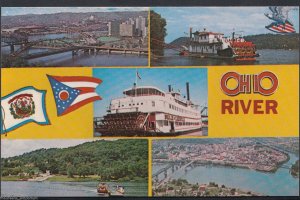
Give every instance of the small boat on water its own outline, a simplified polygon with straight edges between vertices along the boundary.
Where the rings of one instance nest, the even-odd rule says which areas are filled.
[[[104,183],[100,183],[97,188],[97,193],[101,196],[105,197],[109,197],[111,193],[109,190],[108,186]]]
[[[125,192],[124,187],[120,186],[116,186],[116,190],[115,193],[112,193],[111,196],[118,196],[119,197],[124,196]]]
[[[111,197],[115,196],[120,197],[124,196],[125,192],[124,187],[120,186],[117,185],[116,188],[115,192],[111,192],[109,189],[108,185],[104,183],[100,183],[97,188],[97,192],[99,196],[104,197]]]

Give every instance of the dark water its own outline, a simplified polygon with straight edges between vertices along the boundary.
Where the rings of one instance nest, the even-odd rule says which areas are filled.
[[[299,50],[276,50],[270,49],[258,50],[259,56],[256,61],[244,62],[235,62],[229,59],[222,59],[204,58],[200,58],[181,56],[178,55],[178,51],[176,51],[169,49],[165,49],[164,57],[160,57],[156,59],[151,59],[151,65],[154,66],[202,66],[225,65],[248,65],[271,64],[299,64]]]
[[[83,53],[73,57],[71,52],[67,52],[63,53],[40,58],[28,60],[30,64],[37,64],[45,66],[101,66],[147,66],[148,64],[148,57],[146,56],[131,55],[115,54],[111,54],[109,55],[105,53],[101,53],[93,54]]]
[[[289,169],[279,168],[275,173],[271,173],[261,172],[253,170],[241,168],[236,168],[220,166],[209,166],[206,165],[202,166],[198,166],[185,173],[183,170],[175,174],[171,177],[176,179],[181,178],[188,180],[191,183],[197,183],[201,184],[205,183],[214,182],[218,184],[223,184],[226,186],[239,188],[247,191],[251,191],[266,195],[275,196],[299,196],[299,178],[295,178],[289,173]],[[289,153],[291,159],[285,164],[290,166],[295,163],[295,161],[299,159],[299,157]],[[166,166],[162,164],[154,164],[152,168],[153,173]],[[163,179],[163,174],[159,175],[159,180]]]
[[[24,197],[29,196],[33,197],[34,196],[50,196],[54,197],[67,196],[98,196],[96,189],[98,182],[51,182],[47,181],[43,182],[14,181],[1,181],[1,196],[7,197],[10,196]],[[138,183],[130,182],[118,183],[114,183],[108,182],[109,188],[113,192],[116,185],[124,186],[125,192],[125,196],[148,196],[148,188],[147,183]]]

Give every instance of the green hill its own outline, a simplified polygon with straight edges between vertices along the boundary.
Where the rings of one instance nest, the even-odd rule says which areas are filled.
[[[181,45],[187,46],[189,43],[190,38],[188,37],[180,37],[176,39],[171,42],[170,45],[179,46],[183,46]]]
[[[266,34],[252,35],[246,36],[244,37],[246,41],[250,41],[252,42],[256,45],[257,49],[299,49],[299,33],[295,33],[295,34],[282,35],[278,34]]]
[[[148,175],[148,140],[140,140],[121,140],[107,141],[101,140],[85,143],[75,146],[61,149],[57,148],[36,150],[22,155],[8,158],[1,158],[2,176],[15,175],[22,173],[34,174],[38,172],[43,173],[50,169],[51,174],[62,175],[67,175],[70,177],[77,175],[81,177],[92,175],[98,175],[101,180],[105,181],[120,180],[120,179],[124,180],[147,179]]]

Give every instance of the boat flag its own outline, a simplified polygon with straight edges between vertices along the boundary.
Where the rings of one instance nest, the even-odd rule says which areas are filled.
[[[287,21],[283,24],[281,24],[274,22],[267,26],[265,27],[269,30],[277,33],[287,34],[285,33],[294,33],[296,32],[294,26],[290,23]]]
[[[57,110],[57,115],[60,116],[67,114],[91,102],[103,99],[95,92],[96,87],[103,81],[95,77],[77,76],[55,76],[47,75],[52,88],[53,94],[55,99]]]
[[[48,119],[45,106],[45,98],[46,90],[38,90],[31,86],[28,86],[15,91],[8,95],[1,98],[1,135],[15,129],[30,122],[34,122],[41,125],[47,125],[51,123]]]
[[[139,79],[141,79],[140,75],[138,71],[136,71],[136,74]]]

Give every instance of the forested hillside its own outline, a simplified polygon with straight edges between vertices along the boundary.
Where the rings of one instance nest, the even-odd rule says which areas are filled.
[[[277,34],[266,34],[252,35],[246,36],[244,37],[246,41],[250,41],[254,43],[256,45],[257,49],[299,49],[299,33],[294,34],[283,35]]]
[[[53,174],[67,175],[70,177],[77,175],[84,177],[90,175],[98,175],[100,180],[117,180],[122,178],[124,180],[132,180],[136,178],[148,178],[148,140],[117,140],[113,141],[99,140],[98,141],[88,142],[77,146],[61,149],[54,148],[50,149],[42,149],[23,154],[24,155],[7,158],[1,158],[2,176],[17,175],[20,173],[36,174],[37,172],[44,173],[48,170]]]

